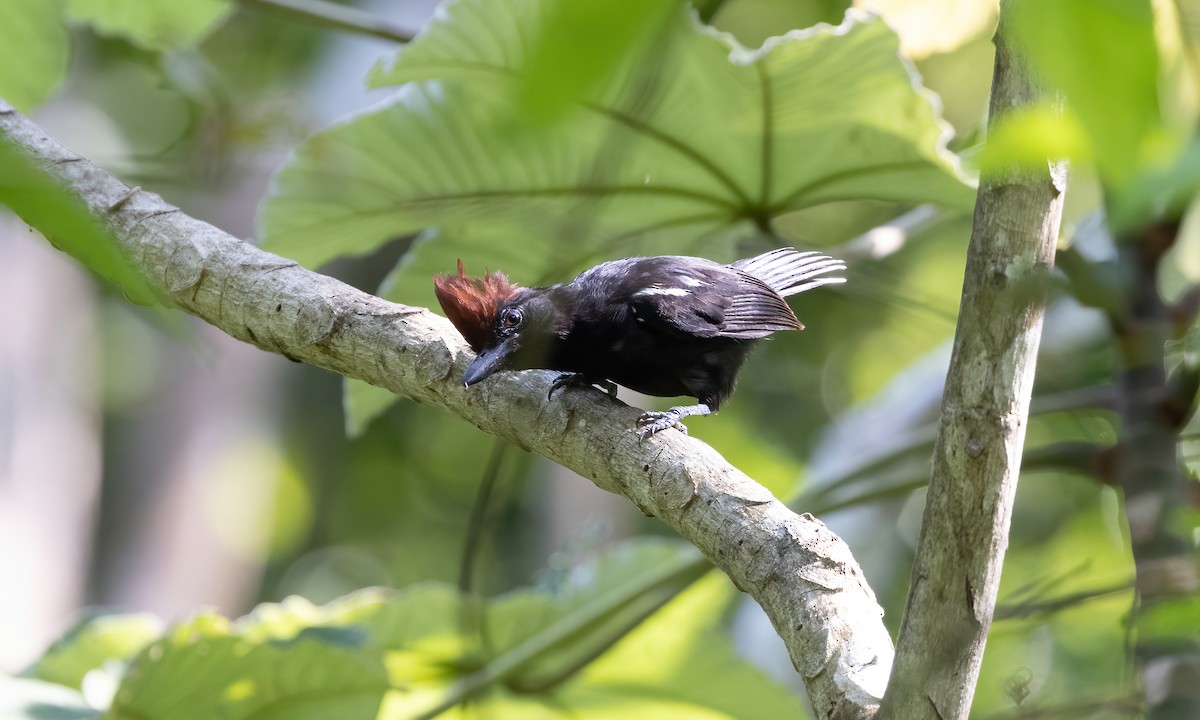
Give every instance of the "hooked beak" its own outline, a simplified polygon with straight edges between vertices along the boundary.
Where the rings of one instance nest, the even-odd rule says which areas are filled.
[[[515,347],[513,341],[510,337],[499,344],[481,351],[469,366],[463,378],[464,386],[470,386],[483,380],[500,370],[504,369],[505,362]]]

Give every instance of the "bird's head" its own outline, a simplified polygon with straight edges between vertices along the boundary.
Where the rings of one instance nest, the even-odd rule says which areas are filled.
[[[544,367],[550,343],[555,335],[554,308],[544,290],[522,288],[510,282],[503,273],[487,273],[481,278],[467,277],[460,259],[457,275],[441,274],[434,277],[435,293],[443,310],[477,355],[466,371],[463,380],[468,387],[499,371]]]

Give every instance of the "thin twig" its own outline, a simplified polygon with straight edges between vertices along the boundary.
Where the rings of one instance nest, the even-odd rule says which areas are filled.
[[[376,15],[350,6],[339,5],[321,0],[239,0],[241,5],[261,8],[307,24],[373,37],[400,43],[406,43],[412,40],[415,33]]]
[[[1053,614],[1089,601],[1127,592],[1133,591],[1133,582],[1130,580],[1110,586],[1077,592],[1048,600],[1001,604],[997,606],[994,619],[998,621],[1002,620],[1025,619],[1035,616]]]

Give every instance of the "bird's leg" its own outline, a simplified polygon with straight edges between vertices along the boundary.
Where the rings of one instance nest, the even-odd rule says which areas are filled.
[[[710,415],[715,411],[709,405],[703,404],[673,407],[664,412],[646,412],[641,415],[638,420],[639,433],[643,439],[668,428],[675,427],[685,434],[689,433],[681,421],[682,417]]]
[[[583,373],[563,373],[554,380],[548,391],[547,399],[549,400],[557,390],[566,387],[590,387],[597,386],[604,392],[616,398],[617,393],[617,385],[610,380],[591,377]]]

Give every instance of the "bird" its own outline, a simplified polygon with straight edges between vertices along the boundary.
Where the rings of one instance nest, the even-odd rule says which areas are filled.
[[[547,369],[563,373],[550,386],[548,397],[568,386],[596,386],[615,396],[617,384],[652,397],[694,396],[698,403],[642,413],[636,429],[643,439],[672,427],[687,434],[682,418],[714,414],[731,395],[739,372],[753,346],[774,333],[805,328],[783,298],[819,287],[844,282],[845,262],[821,253],[786,247],[728,264],[691,256],[658,256],[626,258],[605,262],[582,273],[569,283],[529,288],[512,283],[504,273],[487,271],[483,277],[468,277],[460,258],[456,274],[435,274],[433,288],[444,313],[477,355],[462,377],[467,388],[501,371]]]

